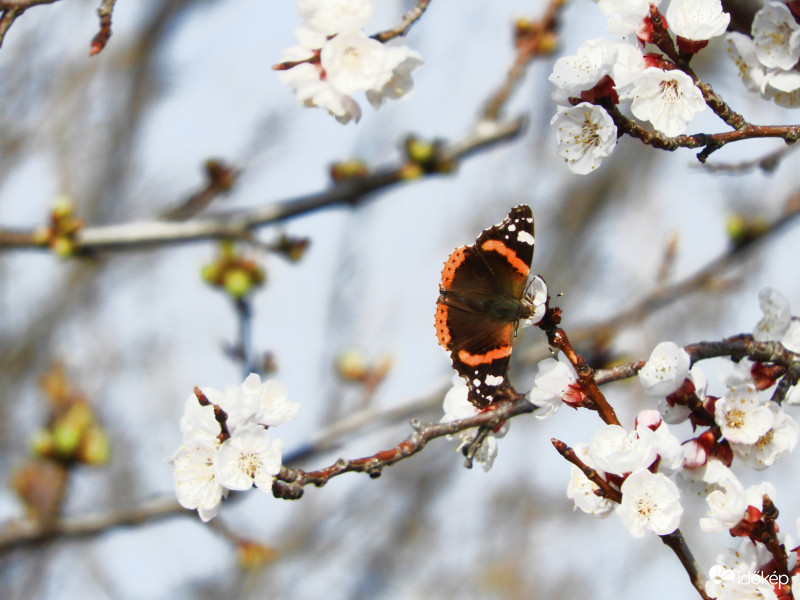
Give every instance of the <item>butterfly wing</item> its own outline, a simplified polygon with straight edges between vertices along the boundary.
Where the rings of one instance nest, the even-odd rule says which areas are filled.
[[[533,219],[529,206],[520,206],[513,209],[507,218],[500,224],[485,230],[478,238],[475,245],[462,247],[453,251],[444,266],[436,315],[436,330],[439,343],[450,351],[454,368],[468,383],[470,400],[481,409],[487,407],[498,388],[504,385],[520,308],[519,301],[524,293],[533,253]]]

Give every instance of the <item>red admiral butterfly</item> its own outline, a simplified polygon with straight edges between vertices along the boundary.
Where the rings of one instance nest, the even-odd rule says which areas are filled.
[[[507,384],[506,375],[518,321],[533,316],[534,309],[525,293],[534,249],[534,221],[530,207],[523,205],[514,207],[503,222],[482,232],[474,245],[461,247],[454,250],[444,264],[435,320],[438,342],[451,353],[453,368],[467,381],[470,401],[480,409],[487,407],[493,399],[496,392]]]

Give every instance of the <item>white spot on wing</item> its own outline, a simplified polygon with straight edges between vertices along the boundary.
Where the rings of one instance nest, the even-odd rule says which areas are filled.
[[[489,386],[494,387],[498,387],[503,383],[504,379],[502,376],[497,376],[487,375],[485,379],[485,383]]]
[[[481,385],[481,381],[477,378],[473,380],[472,383],[474,387],[479,388]]]
[[[525,231],[520,231],[517,236],[518,241],[530,245],[534,245],[534,237],[529,233]]]
[[[516,226],[514,223],[510,223],[507,229],[510,231],[516,231]]]

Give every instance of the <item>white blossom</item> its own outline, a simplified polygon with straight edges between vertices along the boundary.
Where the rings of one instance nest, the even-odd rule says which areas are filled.
[[[358,122],[362,114],[359,106],[353,98],[334,89],[332,85],[325,81],[321,81],[313,90],[310,90],[310,94],[304,102],[305,106],[317,106],[324,109],[330,114],[335,117],[338,122],[345,124],[352,120]]]
[[[323,79],[323,70],[321,64],[312,61],[302,62],[289,69],[279,71],[279,78],[295,93],[300,104],[307,107],[320,107],[326,110],[343,124],[353,120],[358,121],[362,113],[357,103],[349,96],[335,89],[327,80]],[[326,36],[313,28],[302,26],[296,29],[295,33],[300,43],[284,50],[282,61],[287,62],[305,61],[311,59],[327,41]]]
[[[215,418],[213,405],[209,404],[204,406],[199,403],[197,396],[193,393],[188,397],[184,406],[184,412],[179,424],[184,444],[212,446],[216,443],[221,431],[220,423]],[[210,388],[202,390],[205,396],[212,402],[211,398],[219,399],[219,392]]]
[[[636,426],[637,436],[644,428],[654,432],[653,442],[659,459],[658,470],[670,474],[682,468],[684,460],[684,453],[679,439],[669,431],[669,425],[662,419],[658,410],[642,410],[636,418]]]
[[[764,93],[766,82],[765,83],[766,70],[763,65],[759,62],[752,39],[748,36],[737,32],[733,32],[726,35],[727,49],[739,70],[739,74],[747,89],[752,92]]]
[[[525,297],[525,305],[532,311],[531,316],[520,323],[520,327],[534,326],[540,322],[545,316],[547,309],[547,303],[549,298],[547,285],[542,278],[535,276],[529,280]]]
[[[300,25],[293,30],[299,44],[297,44],[284,49],[281,62],[290,62],[306,60],[312,58],[327,40],[327,36],[322,31],[306,25]]]
[[[686,496],[692,498],[704,498],[714,491],[722,488],[729,479],[738,480],[731,470],[718,459],[713,457],[698,467],[686,467],[677,473],[675,478],[679,480],[679,486]]]
[[[610,156],[616,145],[617,139],[617,129],[611,118],[604,109],[589,103],[581,103],[574,107],[560,110],[551,119],[550,124],[556,135],[558,154],[567,161],[569,169],[574,173],[584,175],[596,169],[606,157]]]
[[[374,14],[374,5],[372,0],[298,0],[297,11],[307,24],[326,35],[333,35],[348,29],[359,29],[364,27],[372,18]]]
[[[739,68],[740,75],[748,90],[759,93],[765,99],[770,100],[783,107],[794,108],[800,106],[800,73],[796,70],[769,69],[759,62],[752,39],[742,34],[733,33],[728,35],[729,52]]]
[[[218,481],[215,472],[215,464],[218,445],[206,446],[208,445],[182,445],[171,459],[177,499],[180,505],[188,509],[197,509],[200,517],[205,523],[218,514],[221,502],[227,492]]]
[[[598,4],[600,9],[608,16],[606,24],[608,31],[614,34],[624,36],[631,33],[635,33],[642,28],[645,17],[649,16],[650,8],[650,4],[657,6],[660,4],[660,0],[655,0],[651,2],[650,0],[599,0]]]
[[[561,57],[554,64],[552,73],[549,77],[550,82],[569,96],[579,97],[581,92],[593,88],[605,75],[610,75],[617,58],[617,44],[605,38],[597,38],[585,42],[577,49],[574,55]]]
[[[648,360],[644,366],[637,374],[647,396],[655,397],[668,396],[681,387],[689,372],[691,359],[684,349],[673,342],[666,341],[658,344],[653,350]]]
[[[453,380],[453,387],[446,393],[443,404],[444,415],[439,422],[449,422],[471,417],[481,412],[468,399],[468,390],[464,381],[461,377],[455,376]],[[484,439],[475,456],[475,460],[486,473],[490,470],[498,453],[497,437],[503,437],[508,430],[507,422],[499,430],[490,432]],[[477,432],[477,428],[473,427],[461,431],[456,434],[459,439],[458,452],[473,441]]]
[[[300,408],[299,404],[288,400],[288,394],[286,386],[282,382],[275,380],[267,380],[262,383],[259,374],[251,373],[241,385],[243,395],[248,396],[253,395],[252,404],[254,412],[250,422],[273,427],[280,425],[285,422],[291,421],[296,418]]]
[[[681,473],[691,486],[699,485],[701,489],[691,491],[699,495],[706,495],[715,489],[719,489],[731,481],[738,483],[738,479],[729,467],[717,458],[710,458],[702,467],[696,468],[686,469]]]
[[[359,28],[371,17],[372,2],[360,2],[308,0],[301,14],[308,17],[308,22],[294,30],[300,44],[288,48],[284,51],[282,63],[298,63],[279,71],[280,80],[290,87],[303,106],[324,108],[341,123],[360,120],[361,109],[351,94],[364,90],[369,101],[376,109],[388,98],[398,98],[410,94],[413,88],[411,72],[422,64],[422,56],[404,46],[388,46],[369,37]]]
[[[262,383],[258,375],[250,374],[241,385],[229,385],[224,392],[209,388],[202,388],[202,393],[210,404],[202,405],[194,394],[186,402],[180,425],[183,443],[171,458],[177,499],[184,508],[197,509],[202,520],[207,521],[217,515],[222,500],[230,490],[245,490],[255,485],[265,491],[271,491],[272,476],[280,471],[282,457],[283,441],[269,437],[267,426],[276,426],[296,417],[299,406],[287,399],[285,385],[271,379]],[[218,421],[215,407],[221,410]]]
[[[453,385],[446,394],[443,403],[444,416],[440,420],[440,422],[449,422],[464,419],[474,416],[480,412],[468,399],[468,389],[464,381],[461,377],[453,377]]]
[[[633,83],[638,75],[647,67],[641,49],[636,45],[623,41],[617,41],[615,44],[617,52],[616,60],[612,68],[612,77],[615,83],[615,87],[620,99],[628,99],[632,97],[632,93]]]
[[[773,413],[766,404],[762,404],[756,391],[752,385],[744,384],[732,388],[722,397],[717,400],[714,413],[715,421],[719,426],[724,437],[732,444],[754,444],[773,426]]]
[[[632,81],[646,66],[642,52],[638,46],[623,40],[610,40],[602,37],[584,42],[576,51],[574,55],[563,57],[557,60],[549,79],[556,86],[551,98],[555,103],[566,107],[570,106],[569,97],[581,97],[582,92],[592,90],[607,74],[613,81],[615,90],[621,99],[629,97]]]
[[[633,472],[626,478],[621,487],[622,497],[621,503],[616,507],[616,511],[627,530],[635,537],[642,537],[647,530],[659,535],[665,535],[673,532],[678,528],[683,511],[683,507],[680,502],[680,493],[676,484],[664,474],[659,473],[653,474],[644,467]]]
[[[565,395],[568,393],[569,387],[577,381],[576,373],[562,353],[558,360],[551,358],[544,359],[537,364],[537,372],[534,378],[534,388],[526,395],[530,402],[541,409],[533,413],[537,418],[542,419],[549,417],[557,411],[563,403]]]
[[[341,123],[346,124],[352,120],[359,122],[361,115],[361,110],[357,103],[350,97],[337,91],[326,81],[321,80],[314,66],[307,64],[302,64],[280,74],[287,74],[282,79],[292,88],[301,104],[307,107],[319,107],[324,109]]]
[[[746,385],[754,386],[755,384],[752,375],[752,363],[747,359],[736,362],[728,358],[724,358],[717,364],[717,375],[720,380],[726,387],[731,388]]]
[[[394,52],[390,52],[384,44],[371,38],[359,30],[350,30],[338,34],[322,46],[320,57],[321,65],[325,72],[327,80],[335,90],[343,94],[351,94],[358,91],[379,90],[392,78],[394,68],[405,60],[407,53],[400,48],[393,48]]]
[[[656,67],[648,67],[635,78],[632,87],[632,99],[631,111],[637,119],[650,121],[657,130],[670,137],[679,135],[685,131],[689,122],[706,107],[702,94],[687,74],[679,70],[666,71]]]
[[[789,301],[778,291],[767,286],[759,292],[759,301],[763,316],[754,329],[753,336],[756,341],[779,341],[789,350],[795,352],[800,351],[800,321],[792,318]],[[800,72],[795,73],[800,77]]]
[[[768,68],[792,69],[797,63],[800,58],[800,27],[791,11],[785,3],[773,0],[765,2],[764,6],[756,13],[752,25],[752,34],[755,51],[760,63]]]
[[[773,288],[765,287],[759,293],[759,302],[763,315],[753,331],[753,336],[756,341],[779,341],[787,330],[791,320],[790,304],[782,294]]]
[[[795,406],[800,405],[800,385],[795,385],[790,388],[784,400],[783,404],[788,405]]]
[[[752,444],[732,444],[732,448],[736,457],[749,467],[760,470],[772,465],[781,455],[792,451],[797,444],[799,430],[797,422],[789,415],[784,412],[780,406],[773,402],[769,402],[767,406],[772,413],[773,417],[772,427]]]
[[[695,469],[700,468],[706,464],[709,458],[707,447],[701,444],[697,438],[693,438],[684,443],[682,446],[684,453],[684,466],[688,469]]]
[[[391,78],[378,89],[370,89],[365,92],[367,99],[374,108],[379,108],[386,99],[398,99],[405,96],[409,96],[413,91],[414,82],[411,76],[412,71],[422,65],[424,61],[419,54],[407,48],[393,47],[389,49],[390,55],[396,51],[402,51],[404,58],[393,68]],[[393,63],[395,58],[390,58],[388,62]]]
[[[793,352],[800,353],[800,322],[797,318],[793,317],[788,327],[780,341],[785,348]]]
[[[245,393],[243,385],[231,385],[227,386],[223,393],[216,397],[212,402],[220,407],[227,414],[226,424],[230,433],[234,433],[241,427],[245,426],[254,422],[254,417],[258,407],[258,399],[256,395]]]
[[[699,519],[699,525],[701,530],[707,533],[714,533],[726,531],[738,524],[744,516],[748,505],[743,486],[732,472],[718,460],[709,460],[707,465],[715,465],[715,471],[719,472],[717,480],[707,480],[714,488],[705,496],[708,507],[707,516]]]
[[[730,15],[723,12],[721,0],[671,0],[665,15],[670,29],[677,35],[690,40],[699,41],[706,40],[724,34],[730,21]]]
[[[604,425],[592,437],[589,444],[589,454],[593,464],[607,472],[620,475],[632,472],[637,469],[649,467],[656,460],[658,452],[657,445],[658,441],[653,431],[646,427],[640,428],[632,432],[628,432],[619,425]]]
[[[567,497],[573,501],[576,508],[586,513],[599,517],[604,517],[610,514],[614,507],[614,503],[605,497],[599,496],[595,492],[600,489],[598,485],[587,478],[581,469],[572,464],[570,474],[570,478],[567,489]],[[600,469],[594,467],[586,444],[577,444],[572,448],[582,462],[588,466],[594,468],[600,477],[605,477],[605,473]]]
[[[273,476],[279,472],[282,460],[283,442],[279,439],[271,439],[266,429],[262,426],[255,424],[247,424],[220,445],[215,466],[217,478],[221,485],[231,490],[246,490],[255,485],[267,493],[271,491]]]
[[[764,80],[768,90],[773,91],[778,104],[791,107],[797,106],[796,101],[788,99],[795,97],[797,92],[800,87],[800,72],[795,69],[789,70],[774,69],[768,72],[765,76]]]

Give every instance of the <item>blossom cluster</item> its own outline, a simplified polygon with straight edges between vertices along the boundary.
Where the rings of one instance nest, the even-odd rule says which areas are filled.
[[[199,389],[187,399],[180,425],[183,443],[171,458],[178,502],[186,509],[196,509],[202,521],[208,521],[218,513],[222,500],[231,490],[242,491],[255,486],[267,493],[271,493],[274,477],[280,470],[282,462],[283,442],[270,436],[267,429],[296,418],[300,405],[288,400],[285,385],[272,379],[262,383],[258,374],[250,374],[240,386],[230,386],[223,392],[210,388]]]
[[[304,22],[295,31],[299,43],[284,50],[280,74],[281,80],[293,90],[302,105],[323,107],[341,123],[360,120],[362,110],[351,95],[362,90],[371,104],[378,109],[387,98],[397,99],[410,93],[414,87],[411,72],[422,64],[422,56],[405,46],[389,46],[367,35],[362,29],[374,16],[373,0],[298,0],[297,9]]]
[[[621,493],[621,501],[616,505],[609,499],[596,493],[601,489],[596,482],[589,480],[580,468],[573,465],[566,495],[583,511],[598,516],[605,516],[615,511],[628,531],[635,537],[642,537],[647,530],[662,536],[671,533],[679,526],[684,509],[680,501],[680,493],[673,476],[683,465],[683,452],[678,438],[669,431],[669,427],[656,410],[644,410],[638,415],[635,427],[631,432],[618,425],[606,425],[594,434],[588,445],[578,445],[575,450],[585,465],[591,468],[613,489]]]
[[[649,532],[663,536],[676,532],[690,507],[701,531],[709,533],[726,532],[745,539],[739,548],[721,553],[705,587],[708,597],[726,600],[745,597],[782,598],[790,582],[800,586],[796,556],[790,555],[789,574],[777,583],[759,574],[775,575],[773,558],[758,536],[765,530],[765,502],[775,499],[776,491],[768,481],[745,487],[731,468],[733,462],[761,471],[795,448],[800,437],[800,426],[770,397],[784,371],[746,360],[724,362],[719,376],[726,390],[720,396],[709,395],[707,377],[684,349],[672,342],[660,342],[637,374],[645,395],[658,403],[658,410],[642,410],[630,431],[616,424],[602,426],[587,443],[577,443],[572,449],[578,460],[572,466],[566,493],[578,510],[603,518],[615,511],[625,528],[636,538]],[[537,418],[551,417],[563,403],[574,408],[592,406],[571,364],[562,356],[540,361],[527,399],[537,407]],[[778,341],[789,351],[800,352],[800,319],[792,317],[788,301],[777,290],[766,288],[758,295],[763,316],[753,330],[754,341]],[[471,417],[481,412],[468,401],[468,391],[462,379],[458,378],[445,398],[443,423]],[[498,439],[507,433],[507,423],[486,435],[475,458],[488,471],[498,453]],[[689,421],[692,426],[691,438],[683,442],[672,432],[672,426]],[[476,439],[474,427],[459,433],[459,450]],[[800,404],[800,394],[792,387],[782,404]],[[778,536],[787,549],[796,547],[782,532]],[[740,572],[757,575],[749,578],[731,576]]]
[[[576,174],[586,174],[596,169],[612,152],[616,144],[618,132],[613,119],[602,105],[611,106],[626,105],[637,120],[649,121],[655,130],[670,137],[684,133],[690,121],[706,107],[705,98],[691,76],[657,53],[645,53],[645,43],[652,41],[653,27],[649,12],[660,3],[643,0],[599,0],[599,7],[608,16],[607,29],[613,34],[634,37],[628,41],[599,38],[584,42],[573,55],[560,58],[555,64],[549,80],[556,86],[552,97],[559,107],[550,124],[556,135],[558,152]],[[705,46],[709,39],[722,35],[728,26],[731,16],[723,12],[720,0],[672,0],[666,12],[666,21],[682,53],[690,55]]]
[[[800,56],[800,26],[795,15],[796,8],[794,2],[789,3],[773,0],[768,0],[756,13],[752,23],[750,36],[740,33],[731,33],[727,36],[728,50],[739,69],[740,75],[748,90],[759,93],[765,98],[785,107],[800,107],[800,71],[797,67]]]
[[[718,397],[709,394],[706,376],[696,365],[692,368],[689,353],[672,342],[659,343],[638,375],[646,396],[659,400],[659,411],[641,411],[631,432],[617,425],[604,425],[587,444],[577,444],[574,449],[578,458],[602,479],[603,486],[586,476],[584,470],[573,465],[567,491],[576,508],[600,517],[616,512],[631,535],[640,536],[648,531],[661,535],[672,533],[680,524],[686,507],[701,498],[706,514],[698,519],[699,528],[706,533],[729,532],[734,536],[746,538],[738,549],[721,554],[705,588],[709,598],[731,599],[749,597],[778,598],[784,595],[791,578],[775,579],[774,559],[758,536],[764,529],[765,499],[774,500],[776,491],[768,481],[745,487],[731,468],[733,461],[755,470],[764,470],[796,447],[800,433],[798,424],[782,407],[800,403],[796,387],[791,389],[781,405],[772,401],[771,394],[783,372],[748,360],[724,363],[719,375],[727,391]],[[759,295],[763,316],[753,331],[755,341],[778,341],[789,351],[800,351],[800,320],[791,316],[789,303],[777,290],[766,288]],[[564,364],[550,359],[541,363],[536,381],[546,384],[548,391],[533,389],[528,397],[548,414],[554,413],[553,403],[579,404],[574,372]],[[682,444],[667,427],[686,421],[692,423],[693,437]],[[778,537],[787,549],[796,546],[780,532]],[[795,573],[797,556],[790,555],[789,574]],[[791,584],[800,584],[800,575],[792,575]]]

